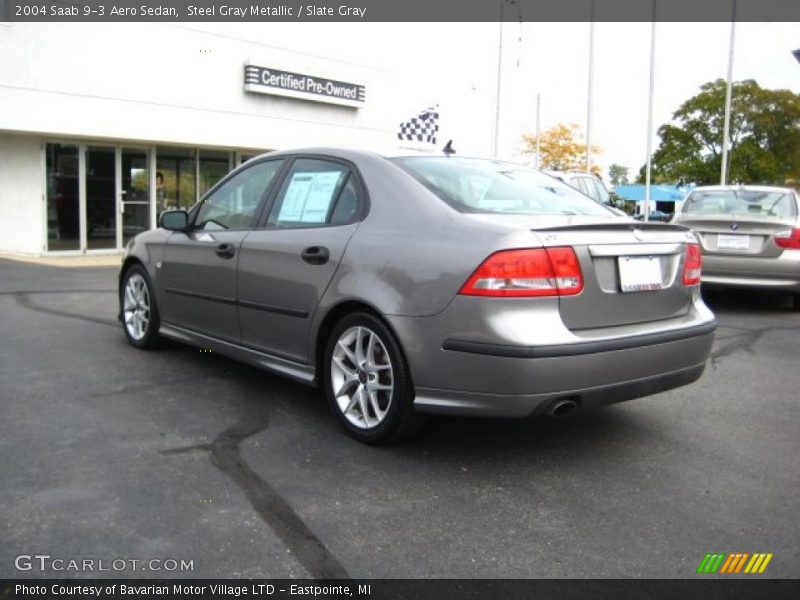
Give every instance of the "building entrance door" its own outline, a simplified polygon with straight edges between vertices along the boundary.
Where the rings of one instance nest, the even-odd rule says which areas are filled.
[[[149,153],[146,149],[122,148],[119,152],[119,174],[118,178],[119,186],[119,209],[121,225],[117,233],[118,245],[121,250],[130,239],[139,233],[150,229],[151,211],[150,191],[151,179],[149,164]]]

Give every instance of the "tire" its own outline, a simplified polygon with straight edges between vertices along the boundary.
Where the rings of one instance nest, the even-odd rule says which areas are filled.
[[[150,349],[156,347],[161,340],[158,333],[160,322],[158,310],[152,284],[146,270],[139,264],[134,264],[126,270],[120,290],[120,310],[124,332],[129,343],[134,346],[141,349]]]
[[[377,317],[367,312],[354,312],[342,318],[333,329],[327,341],[321,368],[325,392],[331,410],[348,433],[358,441],[371,444],[390,443],[411,436],[421,428],[424,418],[413,409],[414,389],[409,369],[401,348],[392,331]]]

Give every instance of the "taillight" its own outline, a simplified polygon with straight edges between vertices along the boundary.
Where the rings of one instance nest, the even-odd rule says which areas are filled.
[[[781,248],[796,249],[800,249],[800,229],[794,229],[790,230],[782,231],[774,234],[775,243]]]
[[[572,247],[558,247],[553,248],[511,250],[501,251],[489,256],[478,268],[466,282],[459,293],[465,295],[504,297],[558,296],[576,295],[583,290],[583,280],[579,262]]]
[[[687,244],[685,255],[683,277],[683,285],[688,286],[699,285],[701,281],[702,256],[699,244]]]

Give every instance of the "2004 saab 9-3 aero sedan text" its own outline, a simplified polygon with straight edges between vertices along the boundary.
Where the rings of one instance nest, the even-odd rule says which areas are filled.
[[[711,346],[716,321],[699,294],[701,253],[693,234],[682,226],[641,223],[620,216],[545,174],[507,163],[449,156],[386,156],[362,151],[320,148],[267,154],[247,162],[220,182],[192,210],[163,212],[159,229],[138,235],[127,246],[120,278],[120,314],[128,340],[139,348],[151,348],[160,336],[198,345],[305,382],[323,386],[333,412],[354,438],[371,443],[396,439],[414,430],[422,413],[515,417],[566,412],[634,398],[690,383],[701,377]]]

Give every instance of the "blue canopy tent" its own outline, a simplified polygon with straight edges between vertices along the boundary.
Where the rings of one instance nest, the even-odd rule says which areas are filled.
[[[651,203],[651,210],[660,210],[666,213],[673,213],[677,207],[675,203],[681,203],[689,193],[695,186],[694,184],[684,185],[679,187],[677,184],[658,184],[656,185],[651,185],[650,195]],[[616,185],[613,192],[618,196],[629,201],[637,202],[636,213],[643,211],[643,205],[645,197],[645,185],[637,184],[633,185]]]

